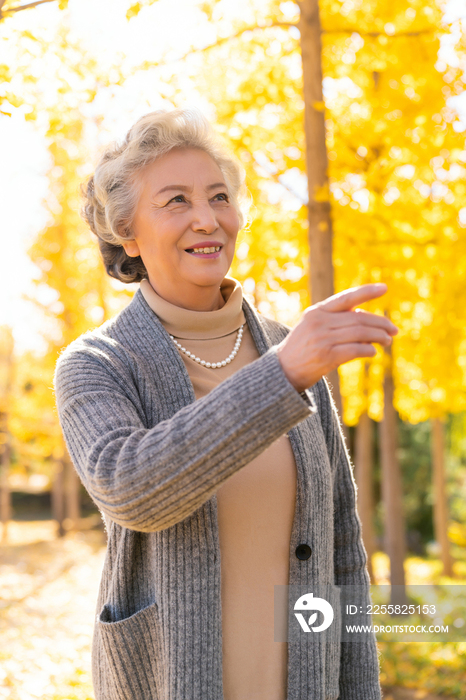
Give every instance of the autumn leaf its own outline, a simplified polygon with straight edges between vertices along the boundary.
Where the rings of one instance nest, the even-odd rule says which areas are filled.
[[[126,13],[126,19],[129,20],[137,16],[143,7],[148,6],[155,4],[159,0],[144,0],[141,2],[137,2],[132,4],[129,8]]]
[[[126,13],[126,19],[129,20],[138,15],[141,9],[141,3],[137,2],[130,6]]]

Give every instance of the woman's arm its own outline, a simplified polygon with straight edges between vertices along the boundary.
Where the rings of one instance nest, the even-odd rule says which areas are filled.
[[[326,380],[318,383],[319,396],[316,395],[327,441],[329,455],[334,473],[334,569],[336,586],[350,586],[360,593],[360,602],[363,607],[370,602],[370,583],[366,566],[367,558],[362,539],[360,522],[356,509],[356,490],[349,456],[346,448],[338,414]],[[341,646],[340,673],[340,691],[339,700],[380,700],[379,667],[375,634],[364,641],[359,640],[354,642],[342,641]]]
[[[185,519],[209,499],[230,476],[247,464],[283,434],[317,410],[306,402],[288,381],[281,367],[275,347],[221,383],[206,396],[177,411],[172,417],[148,428],[143,424],[144,417],[130,373],[123,379],[94,349],[81,348],[62,355],[58,363],[55,378],[55,391],[60,422],[71,457],[85,487],[99,508],[112,520],[124,527],[143,532],[150,532],[165,529]]]

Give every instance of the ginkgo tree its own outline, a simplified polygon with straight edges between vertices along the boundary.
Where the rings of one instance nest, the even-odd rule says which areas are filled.
[[[463,408],[464,402],[462,353],[464,320],[458,313],[464,257],[462,230],[464,146],[456,113],[448,99],[462,89],[461,66],[450,66],[437,59],[441,36],[441,10],[426,1],[385,3],[380,0],[365,2],[321,1],[323,100],[314,100],[311,107],[324,125],[329,163],[329,186],[314,192],[328,213],[331,204],[332,260],[337,290],[372,281],[386,281],[390,290],[383,303],[369,305],[370,310],[389,314],[402,331],[394,343],[392,362],[381,352],[369,364],[366,383],[363,363],[354,362],[340,369],[346,423],[354,425],[366,410],[375,421],[383,417],[385,365],[394,367],[395,405],[402,418],[417,421]],[[273,0],[233,4],[221,0],[198,3],[218,37],[207,48],[197,45],[183,59],[198,90],[213,104],[217,126],[244,164],[256,206],[255,221],[241,234],[234,271],[262,310],[292,324],[311,301],[309,265],[310,246],[308,173],[313,169],[312,156],[306,155],[305,118],[299,5]],[[61,133],[55,124],[48,135],[51,145],[51,192],[59,188],[71,207],[60,204],[50,227],[40,235],[32,257],[44,259],[41,283],[60,292],[60,301],[50,305],[59,344],[67,342],[65,311],[79,320],[69,326],[74,333],[98,320],[96,288],[88,308],[75,303],[84,291],[75,281],[77,293],[54,277],[53,270],[63,264],[63,279],[72,279],[73,256],[53,259],[52,270],[45,269],[50,251],[40,247],[77,227],[75,241],[85,234],[71,214],[80,208],[70,173],[86,170],[59,143],[82,143],[87,137],[79,125],[90,122],[80,107],[71,108],[64,98],[72,92],[63,85],[63,96],[57,99],[58,122],[67,116]],[[97,66],[88,66],[78,51],[74,60],[76,72],[89,81],[85,103],[92,106],[94,91],[105,85],[105,75],[96,79]],[[134,22],[155,3],[128,3],[128,21]],[[152,72],[165,66],[163,56],[157,64],[147,61],[139,68]],[[182,91],[172,95],[173,105],[185,104]],[[431,338],[443,338],[442,346],[433,353]],[[176,65],[170,79],[176,85]]]
[[[39,33],[29,36],[25,30],[20,31],[22,41],[17,46],[15,85],[16,104],[36,123],[37,130],[42,132],[48,148],[49,158],[47,199],[44,203],[48,216],[47,224],[36,236],[28,254],[38,269],[35,279],[36,291],[29,300],[40,310],[47,350],[44,354],[27,353],[18,360],[17,378],[12,392],[11,429],[14,460],[24,473],[33,473],[38,468],[52,478],[53,484],[62,484],[56,501],[67,500],[67,508],[59,507],[74,523],[79,516],[77,475],[68,460],[58,422],[52,389],[55,364],[61,349],[86,330],[97,325],[124,306],[127,295],[114,289],[104,274],[96,242],[79,215],[81,204],[80,185],[91,168],[90,158],[95,156],[92,139],[85,134],[89,123],[82,116],[95,97],[98,86],[105,87],[109,80],[98,72],[96,61],[71,40],[65,26],[59,26],[52,47]],[[57,70],[48,73],[48,91],[42,91],[40,82],[28,79],[29,71],[41,76],[50,64],[51,52],[60,59]],[[92,118],[89,125],[96,127]]]
[[[426,4],[395,9],[384,35],[362,39],[364,26],[361,21],[361,37],[353,36],[347,45],[350,55],[340,61],[334,81],[350,80],[353,99],[341,92],[333,98],[340,101],[339,119],[332,119],[330,127],[331,154],[341,161],[342,171],[332,184],[334,194],[348,210],[348,218],[336,219],[336,239],[342,247],[335,252],[344,279],[348,254],[358,254],[364,245],[363,265],[369,273],[364,281],[386,281],[394,300],[385,308],[404,332],[394,345],[394,361],[386,354],[385,373],[395,374],[397,408],[402,418],[415,422],[431,417],[434,421],[433,439],[441,442],[439,417],[465,409],[465,396],[460,363],[464,323],[464,277],[466,254],[465,238],[461,231],[464,200],[463,178],[465,158],[463,128],[447,99],[462,89],[460,65],[455,70],[439,61],[439,38],[435,30],[441,23],[441,11]],[[441,541],[445,572],[452,575],[448,552],[446,511],[441,460],[442,450],[433,449],[436,538]],[[395,529],[393,549],[399,560],[403,545],[401,517],[393,518],[393,513],[401,514],[401,494],[398,489],[391,509],[387,502],[386,528],[389,534]],[[386,460],[385,489],[392,488],[395,456]],[[349,410],[361,400],[361,392],[354,391],[355,373],[348,392]],[[363,381],[362,366],[359,362],[359,382]],[[358,126],[354,132],[349,127],[352,123]],[[385,402],[384,413],[391,410]]]
[[[47,376],[47,386],[51,387],[54,368],[60,350],[79,335],[105,319],[107,306],[107,284],[102,272],[97,249],[79,216],[80,202],[79,184],[80,176],[84,175],[87,155],[82,136],[83,124],[79,114],[69,110],[65,119],[60,115],[51,115],[47,135],[52,163],[49,173],[48,207],[50,214],[50,222],[36,238],[28,253],[41,272],[36,281],[39,290],[33,302],[40,306],[43,318],[49,321],[44,332],[50,346],[42,364],[42,383]],[[66,513],[71,525],[75,526],[79,516],[79,496],[77,476],[66,455],[60,430],[51,432],[55,439],[47,456],[54,470],[55,492],[60,491],[54,500],[65,516],[65,508],[60,506],[60,502],[65,496],[67,501]],[[42,411],[35,414],[42,421],[46,407],[53,410],[54,398],[50,388],[46,396],[42,396],[43,404]],[[33,383],[33,391],[27,405],[41,392],[40,387]],[[45,287],[50,292],[44,297],[39,291]],[[61,527],[62,518],[58,517]]]
[[[413,422],[464,409],[465,397],[460,363],[464,324],[459,303],[464,296],[464,236],[460,236],[464,203],[464,141],[458,116],[447,99],[463,89],[460,67],[445,66],[439,58],[441,26],[441,9],[427,2],[402,2],[390,4],[321,2],[323,48],[322,53],[332,215],[335,234],[333,239],[336,290],[368,282],[385,281],[390,289],[383,303],[368,305],[371,310],[389,314],[402,330],[394,345],[393,358],[381,352],[369,366],[370,392],[363,392],[363,362],[340,368],[347,421],[353,425],[365,410],[380,421],[384,408],[384,376],[394,374],[395,404],[401,417]],[[257,207],[256,220],[245,238],[237,273],[249,275],[251,289],[256,284],[256,298],[268,291],[263,308],[283,291],[304,301],[308,244],[306,197],[283,197],[285,189],[291,196],[302,187],[306,173],[302,81],[298,33],[282,26],[285,12],[288,23],[299,25],[299,7],[289,3],[256,6],[255,29],[251,16],[230,23],[233,40],[226,44],[221,23],[219,45],[204,52],[204,70],[199,72],[198,83],[215,105],[218,125],[246,166]],[[400,492],[387,513],[386,524],[401,521],[391,515],[400,505]],[[213,4],[213,18],[221,19],[221,2]],[[400,528],[393,549],[402,553]],[[432,351],[432,337],[445,340]],[[394,449],[387,469],[394,469]],[[324,107],[318,103],[312,106],[317,112]]]

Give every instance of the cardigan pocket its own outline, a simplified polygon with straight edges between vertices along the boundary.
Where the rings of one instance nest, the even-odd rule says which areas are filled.
[[[339,679],[341,648],[341,626],[342,620],[341,616],[340,589],[336,585],[329,584],[327,588],[327,595],[326,599],[331,605],[334,612],[334,619],[332,625],[326,630],[325,651],[325,686],[326,690],[325,695],[326,700],[336,700],[339,696]]]
[[[97,626],[101,646],[100,661],[105,666],[98,671],[105,679],[105,700],[134,700],[140,698],[146,700],[161,700],[163,696],[163,664],[160,623],[158,607],[155,603],[120,621],[113,621],[110,606],[105,605],[97,619]]]

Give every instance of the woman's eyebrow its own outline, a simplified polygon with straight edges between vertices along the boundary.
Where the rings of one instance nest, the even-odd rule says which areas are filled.
[[[192,188],[182,185],[167,185],[157,192],[156,196],[164,192],[173,190],[190,191]],[[223,187],[226,188],[226,184],[224,182],[215,183],[207,186],[205,190],[212,190],[219,187]]]

